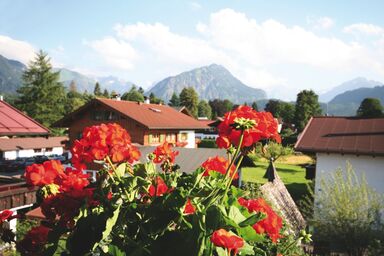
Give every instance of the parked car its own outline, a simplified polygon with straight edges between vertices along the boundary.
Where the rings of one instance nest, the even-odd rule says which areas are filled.
[[[52,155],[48,156],[49,159],[54,160],[60,160],[58,161],[62,162],[66,161],[66,157],[62,155],[60,155],[54,154],[56,155]]]
[[[48,157],[43,155],[38,155],[40,156],[35,156],[34,159],[35,159],[35,163],[40,164],[42,164],[44,162],[49,160],[49,159]]]

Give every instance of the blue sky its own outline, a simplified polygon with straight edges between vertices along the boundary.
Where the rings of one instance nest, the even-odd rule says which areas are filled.
[[[33,1],[1,0],[0,5],[0,53],[6,57],[28,62],[38,48],[48,52],[55,66],[69,68],[90,75],[113,75],[133,82],[146,88],[169,75],[175,75],[183,71],[213,63],[221,64],[227,68],[239,79],[250,86],[264,89],[272,96],[288,99],[292,99],[299,89],[310,88],[322,92],[345,81],[361,76],[384,82],[384,20],[382,12],[384,5],[383,1],[215,1],[60,1],[37,0]]]

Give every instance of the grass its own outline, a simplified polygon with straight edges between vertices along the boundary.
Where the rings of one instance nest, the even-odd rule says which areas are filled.
[[[306,184],[310,182],[305,179],[305,169],[299,165],[295,164],[275,163],[276,169],[279,176],[286,186],[288,190],[295,202],[298,202],[301,198],[307,194],[307,186]],[[255,162],[256,167],[248,167],[242,168],[242,178],[244,182],[250,182],[262,184],[266,183],[268,180],[263,178],[264,175],[268,166],[268,162]],[[292,159],[287,162],[292,163]],[[303,164],[302,162],[299,164]]]

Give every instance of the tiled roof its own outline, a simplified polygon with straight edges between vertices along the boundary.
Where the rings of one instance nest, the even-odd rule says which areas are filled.
[[[86,111],[96,103],[99,103],[112,109],[127,117],[128,117],[140,123],[150,129],[207,129],[208,127],[197,120],[189,116],[179,112],[173,108],[166,105],[150,104],[141,103],[129,101],[97,98],[92,101],[78,110],[70,114],[56,123],[55,125],[62,127],[68,126],[72,119],[73,114]]]
[[[178,157],[176,155],[175,163],[179,165],[181,171],[188,173],[195,171],[205,161],[210,157],[220,156],[225,158],[227,157],[226,150],[213,148],[174,148],[173,151],[179,151]],[[146,156],[154,151],[156,147],[150,146],[142,146],[137,148],[140,150],[141,154],[140,162],[146,162]],[[159,167],[159,165],[156,166]]]
[[[64,146],[65,143],[68,139],[68,137],[63,136],[61,137],[47,137],[49,138],[41,137],[18,138],[9,138],[11,139],[4,138],[0,138],[0,151],[9,151],[19,149],[32,149],[47,148]]]
[[[49,130],[31,118],[21,112],[4,101],[0,101],[0,136],[13,135],[45,135],[49,134]]]
[[[375,118],[367,119],[351,117],[313,117],[308,123],[301,135],[295,146],[296,150],[304,152],[318,152],[339,153],[365,155],[384,155],[384,118]]]

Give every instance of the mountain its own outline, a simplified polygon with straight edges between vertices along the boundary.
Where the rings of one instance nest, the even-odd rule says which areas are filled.
[[[264,90],[249,87],[236,78],[226,69],[222,66],[215,64],[213,64],[208,66],[197,68],[190,71],[184,72],[178,75],[166,78],[158,83],[147,92],[147,94],[154,93],[157,97],[161,98],[167,102],[171,97],[173,93],[179,94],[184,87],[193,87],[196,91],[201,99],[205,99],[208,100],[217,98],[222,99],[228,99],[234,103],[241,104],[245,102],[252,102],[257,100],[266,98],[266,94]]]
[[[126,81],[122,79],[112,76],[108,76],[104,77],[97,77],[96,79],[101,85],[103,89],[106,88],[109,92],[114,91],[118,93],[122,94],[130,90],[133,84],[132,82]]]
[[[26,67],[24,64],[18,61],[8,59],[1,55],[0,56],[0,92],[13,93],[17,92],[16,91],[22,84],[21,76]]]
[[[96,81],[95,79],[86,76],[75,71],[72,71],[68,69],[62,68],[54,68],[54,71],[59,71],[60,73],[60,80],[67,88],[71,82],[75,81],[77,88],[78,92],[84,92],[86,89],[89,93],[93,92]]]
[[[338,95],[331,100],[328,104],[328,114],[333,115],[337,115],[354,116],[363,99],[368,98],[376,98],[380,100],[383,106],[384,102],[384,85],[382,86],[378,86],[371,88],[360,88],[353,90],[347,91]]]
[[[336,96],[347,91],[356,89],[361,88],[371,88],[375,86],[379,86],[384,84],[382,83],[377,81],[369,80],[363,77],[359,77],[352,80],[348,81],[347,81],[333,88],[325,93],[321,94],[320,93],[319,100],[321,102],[328,102],[334,98]]]

